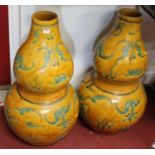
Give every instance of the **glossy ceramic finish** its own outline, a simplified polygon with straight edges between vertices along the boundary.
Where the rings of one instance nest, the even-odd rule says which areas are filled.
[[[121,85],[116,83],[112,83],[108,81],[99,79],[96,77],[94,77],[94,72],[92,72],[94,71],[88,72],[79,89],[80,112],[81,115],[87,125],[94,130],[100,133],[107,134],[114,134],[127,129],[137,122],[141,117],[144,111],[146,104],[146,96],[145,91],[141,83],[142,82],[135,83],[128,85]]]
[[[11,88],[8,93],[6,97],[5,104],[5,115],[8,123],[10,127],[15,134],[26,142],[35,145],[47,145],[52,144],[63,138],[71,129],[75,123],[77,119],[79,110],[79,106],[78,99],[76,93],[70,84],[68,83],[71,78],[73,71],[73,63],[71,55],[69,54],[62,41],[59,32],[57,15],[54,13],[41,11],[43,12],[37,12],[32,15],[32,25],[30,33],[26,41],[19,49],[15,58],[14,65],[14,70],[17,81]]]
[[[64,45],[62,40],[60,36],[57,15],[50,12],[38,12],[32,15],[32,24],[31,28],[30,33],[27,39],[19,49],[16,55],[14,63],[14,71],[17,82],[24,87],[29,90],[37,92],[52,92],[57,90],[66,85],[70,80],[72,76],[73,72],[73,63],[72,58],[70,54]]]
[[[74,90],[70,84],[65,87],[62,93],[58,92],[54,94],[46,94],[45,98],[47,100],[41,103],[40,98],[41,98],[38,94],[37,98],[39,102],[30,100],[28,99],[32,97],[35,101],[34,97],[35,96],[36,98],[36,94],[30,93],[29,94],[30,97],[25,98],[20,87],[16,82],[9,91],[5,102],[5,113],[7,121],[12,130],[17,136],[21,138],[28,143],[35,145],[48,145],[56,142],[60,139],[64,137],[71,129],[77,120],[79,107],[78,100],[78,99]]]
[[[145,71],[147,64],[147,55],[141,35],[141,23],[142,18],[139,13],[133,10],[126,10],[122,9],[124,10],[120,10],[119,16],[113,28],[110,33],[109,33],[102,39],[99,42],[96,46],[94,50],[95,54],[94,59],[94,63],[96,70],[99,74],[101,76],[110,80],[122,82],[129,82],[132,80],[137,80],[142,77]]]
[[[144,73],[147,65],[147,55],[141,36],[141,24],[142,18],[140,14],[136,10],[130,9],[121,9],[114,27],[104,38],[99,41],[94,49],[94,64],[95,70],[88,72],[81,85],[78,91],[79,98],[80,104],[80,113],[82,117],[88,126],[92,129],[98,132],[105,134],[114,134],[127,129],[136,123],[141,117],[145,109],[146,103],[146,96],[145,91],[142,84],[138,81]]]

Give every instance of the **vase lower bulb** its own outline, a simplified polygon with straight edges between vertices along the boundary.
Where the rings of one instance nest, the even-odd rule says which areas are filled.
[[[145,91],[140,81],[129,84],[118,84],[114,82],[112,82],[95,77],[95,72],[91,71],[87,73],[87,74],[80,87],[78,91],[79,100],[80,104],[80,114],[82,117],[85,123],[93,130],[100,133],[108,135],[115,134],[126,130],[130,127],[134,125],[141,117],[142,116],[146,106],[146,96]]]
[[[76,93],[70,84],[58,91],[54,93],[44,94],[43,95],[30,92],[25,90],[16,83],[15,83],[8,92],[5,103],[5,113],[6,119],[10,127],[15,134],[26,142],[35,145],[47,145],[55,143],[66,135],[69,134],[68,133],[74,125],[77,119],[79,109],[78,105],[78,101]]]

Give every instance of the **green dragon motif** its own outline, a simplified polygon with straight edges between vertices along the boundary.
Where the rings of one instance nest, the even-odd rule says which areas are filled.
[[[123,43],[126,43],[128,45],[123,48],[123,52],[122,56],[117,59],[116,62],[111,68],[109,76],[111,79],[115,79],[117,75],[117,74],[116,72],[114,76],[113,73],[115,68],[120,62],[121,61],[127,57],[128,57],[130,49],[132,48],[132,44],[128,41],[125,40],[121,41],[117,44]],[[135,57],[133,55],[132,58],[129,60],[133,61],[131,60]]]
[[[10,115],[10,111],[8,107],[6,105],[5,108],[5,112],[4,110],[5,113],[7,122],[11,128],[13,128],[15,124],[16,125],[18,122],[17,118],[13,117]]]
[[[100,95],[96,95],[92,97],[84,97],[83,95],[79,95],[79,100],[82,101],[86,101],[84,100],[89,99],[94,103],[95,103],[99,100],[106,100],[111,103],[113,102],[110,100],[111,99],[106,96]]]
[[[111,53],[111,55],[105,55],[104,52],[104,45],[103,47],[102,43],[100,43],[96,46],[95,50],[96,54],[95,57],[98,56],[103,59],[109,59],[113,57],[114,53]]]
[[[43,59],[44,59],[44,63],[41,68],[42,69],[46,67],[47,67],[47,66],[50,61],[51,50],[47,47],[42,47],[37,50],[38,52],[43,50],[47,51],[46,52]]]
[[[23,64],[23,57],[19,54],[17,54],[15,58],[15,64],[18,64],[18,67],[22,70],[28,71],[33,69],[34,65],[34,63],[30,64],[32,65],[28,67]]]
[[[62,61],[67,61],[67,59],[65,58],[63,53],[59,47],[60,46],[64,44],[61,42],[57,44],[56,47],[56,51]]]
[[[97,128],[101,130],[102,129],[103,130],[104,129],[108,129],[112,128],[115,124],[114,122],[110,121],[103,119],[105,120],[103,120],[99,122],[98,120],[97,124]]]
[[[92,82],[85,87],[90,90],[91,92],[95,92],[94,91],[91,87],[93,86],[93,82]]]
[[[67,80],[67,76],[65,75],[61,75],[55,78],[55,83],[58,84],[63,82]]]
[[[68,106],[64,107],[61,108],[54,113],[54,120],[52,123],[47,117],[47,115],[43,115],[36,110],[31,108],[26,107],[20,108],[18,108],[14,109],[18,111],[20,115],[25,115],[27,113],[35,113],[39,116],[41,117],[39,118],[43,118],[51,125],[60,125],[64,128],[67,127],[68,123],[66,119],[65,118],[66,115],[70,108],[71,104],[71,102]],[[7,119],[9,124],[12,125],[14,124],[12,123],[16,123],[16,119],[10,117],[12,116],[9,116],[9,111],[6,107],[5,111],[6,115],[8,119]],[[39,125],[38,125],[31,122],[32,121],[27,121],[26,123],[27,127],[32,128],[33,128],[44,127]]]
[[[29,121],[27,122],[26,123],[27,127],[30,128],[35,128],[42,127],[42,126],[35,124]]]
[[[47,117],[48,116],[45,116],[45,120],[51,125],[59,125],[63,127],[64,128],[66,128],[68,124],[67,120],[65,119],[66,115],[70,109],[71,103],[67,106],[66,107],[62,107],[54,113],[54,121],[50,121]]]
[[[135,35],[135,32],[130,32],[132,31],[128,32],[129,35]]]
[[[41,118],[41,114],[37,111],[34,109],[28,107],[24,107],[22,108],[16,108],[16,109],[20,114],[21,115],[25,115],[25,113],[29,113],[32,112],[33,114],[33,112],[40,116]]]
[[[39,34],[40,36],[39,31],[35,30],[37,31],[34,31],[33,36],[34,34],[34,41],[33,39],[32,44],[36,44],[37,43],[39,39]]]
[[[125,26],[125,23],[118,22],[115,27],[114,37],[115,36],[117,36],[121,34],[123,29],[123,26]]]
[[[139,57],[144,57],[143,53],[142,52],[141,48],[139,44],[141,41],[140,40],[135,43],[135,48],[136,46],[137,52]]]
[[[118,113],[122,115],[125,115],[125,117],[128,117],[122,121],[131,121],[135,118],[137,118],[137,114],[134,110],[135,107],[139,104],[141,99],[139,100],[130,100],[126,101],[124,109],[122,110],[118,107],[118,103],[114,105],[116,106],[115,107]]]
[[[53,40],[54,39],[54,35],[51,33],[46,35],[45,34],[45,38],[48,40]]]
[[[119,41],[117,44],[117,46],[121,43],[126,43],[126,46],[123,47],[123,52],[122,56],[117,59],[116,58],[116,62],[111,68],[109,75],[106,76],[108,77],[111,79],[115,79],[117,75],[117,73],[114,74],[114,72],[113,74],[115,67],[116,69],[116,65],[117,67],[121,61],[127,57],[129,57],[129,52],[130,50],[135,48],[137,49],[137,53],[139,57],[144,57],[144,53],[143,55],[141,48],[139,44],[140,42],[139,40],[135,42],[137,43],[133,44],[126,40],[121,40],[123,41]],[[136,59],[136,54],[133,49],[131,52],[130,61],[130,65],[132,61],[134,59]],[[141,74],[140,71],[130,71],[129,75],[130,73],[130,75],[133,74]],[[97,48],[101,50],[98,50],[100,54],[100,51],[103,51],[102,46]],[[103,74],[104,78],[106,75],[104,71]]]
[[[144,72],[140,69],[131,69],[133,70],[129,70],[127,74],[124,75],[128,76],[137,76],[143,73]]]
[[[40,33],[42,33],[42,30],[35,30],[33,33],[34,37],[34,41],[33,39],[32,44],[36,44],[39,40]],[[50,34],[46,34],[45,37],[45,39],[50,40],[54,39],[54,36],[51,32]]]

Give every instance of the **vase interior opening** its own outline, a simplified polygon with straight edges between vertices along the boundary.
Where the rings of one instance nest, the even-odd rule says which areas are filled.
[[[37,12],[34,14],[34,18],[35,18],[40,21],[51,21],[57,18],[57,15],[55,13],[46,11],[39,11],[41,12]]]
[[[134,9],[124,8],[125,9],[120,9],[120,12],[119,10],[120,15],[132,18],[138,18],[142,16],[141,13]]]

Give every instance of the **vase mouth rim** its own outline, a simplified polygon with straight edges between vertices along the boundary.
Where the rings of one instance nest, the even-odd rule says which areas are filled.
[[[140,23],[142,20],[142,14],[138,11],[136,9],[128,8],[123,8],[118,11],[119,15],[119,18],[126,21],[136,23]]]
[[[46,26],[56,24],[58,23],[58,17],[56,13],[55,12],[47,11],[38,11],[32,14],[32,21],[34,24]]]

